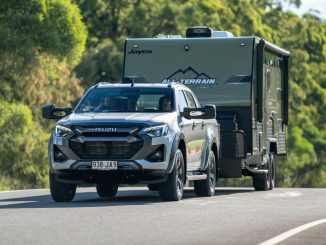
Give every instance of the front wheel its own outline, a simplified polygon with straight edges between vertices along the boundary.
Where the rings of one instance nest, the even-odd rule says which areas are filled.
[[[101,184],[97,184],[96,187],[97,192],[100,197],[113,197],[117,194],[118,188],[118,183],[99,183]]]
[[[178,149],[175,154],[173,162],[173,168],[171,173],[169,174],[167,182],[163,183],[159,186],[159,191],[161,199],[165,201],[178,201],[182,198],[185,179],[185,173],[184,158],[182,153],[180,149]]]
[[[207,161],[207,168],[205,172],[206,176],[207,174],[207,179],[194,181],[194,190],[196,195],[199,196],[213,196],[215,192],[216,176],[216,164],[215,155],[213,151],[210,151]]]
[[[75,195],[76,191],[76,185],[72,184],[67,184],[59,182],[56,181],[53,173],[49,172],[50,190],[51,196],[54,201],[59,202],[68,202],[72,201]]]

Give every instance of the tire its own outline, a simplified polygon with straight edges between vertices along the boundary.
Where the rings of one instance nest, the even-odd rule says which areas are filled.
[[[113,197],[117,194],[118,188],[118,183],[99,183],[101,184],[96,184],[96,189],[99,196],[103,198],[108,197]]]
[[[269,177],[270,179],[269,190],[272,190],[275,186],[276,170],[276,160],[275,153],[270,153],[269,157],[270,159]]]
[[[160,184],[159,189],[160,196],[163,201],[178,201],[182,199],[185,179],[185,173],[184,158],[182,153],[180,149],[178,149],[174,155],[172,172],[169,174],[167,182]]]
[[[270,160],[268,156],[268,160],[265,167],[262,169],[266,169],[269,170],[268,173],[253,173],[252,178],[253,182],[253,186],[256,191],[265,191],[269,190],[270,186]]]
[[[213,196],[215,192],[216,178],[216,164],[215,155],[213,151],[210,151],[209,155],[207,159],[207,164],[208,166],[205,172],[206,176],[207,174],[207,179],[194,181],[194,190],[196,195],[199,196]]]
[[[49,172],[50,187],[50,191],[52,199],[57,202],[68,202],[72,201],[75,195],[76,191],[76,185],[72,184],[68,184],[62,183],[56,181],[53,173]]]
[[[149,190],[152,191],[158,191],[159,189],[159,185],[157,184],[149,184],[147,185]]]

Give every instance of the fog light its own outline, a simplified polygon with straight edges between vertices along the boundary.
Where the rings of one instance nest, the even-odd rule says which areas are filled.
[[[156,152],[154,154],[154,158],[158,160],[162,159],[163,157],[163,152],[161,151]]]
[[[152,152],[146,159],[147,160],[153,162],[159,162],[164,160],[164,145],[161,145],[161,146]]]
[[[58,162],[62,162],[67,160],[68,159],[64,154],[58,147],[54,145],[53,149],[54,161]]]

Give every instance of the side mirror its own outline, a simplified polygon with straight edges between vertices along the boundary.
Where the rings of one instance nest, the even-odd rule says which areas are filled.
[[[205,113],[205,118],[203,119],[216,119],[216,109],[215,105],[210,104],[206,104],[204,107]]]
[[[72,112],[72,108],[68,107],[69,108],[58,108],[53,104],[46,104],[42,106],[42,117],[46,119],[61,119],[71,114]]]
[[[204,105],[204,107],[200,108],[184,108],[184,110],[181,114],[181,116],[185,117],[187,119],[215,119],[216,117],[216,109],[215,105]]]

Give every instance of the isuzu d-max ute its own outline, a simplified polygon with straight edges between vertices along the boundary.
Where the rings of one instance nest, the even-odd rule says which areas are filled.
[[[138,183],[147,184],[150,190],[158,190],[163,200],[178,200],[182,198],[184,185],[187,180],[194,181],[194,191],[199,196],[210,196],[214,194],[216,178],[219,147],[219,126],[215,119],[216,115],[215,106],[209,105],[201,106],[193,92],[187,87],[178,83],[164,84],[115,84],[99,83],[88,90],[74,110],[70,108],[59,108],[52,104],[42,106],[42,116],[47,119],[60,119],[49,141],[49,153],[50,169],[49,174],[51,195],[54,200],[60,202],[70,201],[74,198],[77,184],[86,183],[95,183],[97,191],[100,197],[112,197],[116,195],[120,183],[136,184]]]

